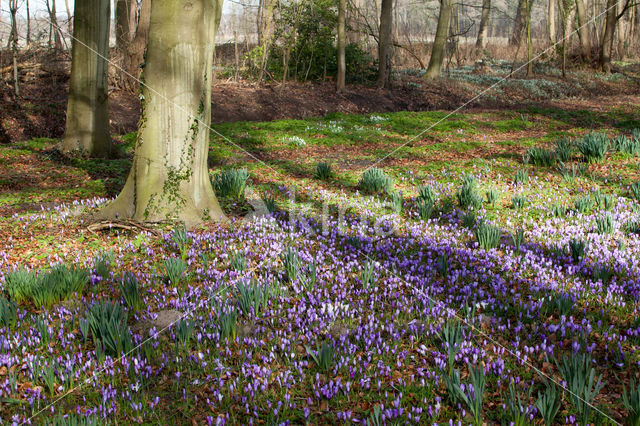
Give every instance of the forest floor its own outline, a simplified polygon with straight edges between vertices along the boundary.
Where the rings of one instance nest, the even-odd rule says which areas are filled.
[[[86,214],[117,194],[126,179],[135,137],[132,132],[117,138],[122,158],[111,160],[65,159],[55,152],[56,139],[38,138],[0,145],[0,390],[0,419],[68,424],[81,418],[114,423],[238,424],[291,422],[297,424],[393,424],[459,421],[478,424],[516,421],[559,424],[616,423],[640,419],[640,402],[626,407],[623,396],[640,387],[640,130],[639,96],[619,95],[504,108],[478,108],[469,112],[411,111],[356,114],[337,113],[301,119],[215,123],[208,159],[214,183],[222,173],[246,168],[249,178],[242,197],[223,197],[223,184],[215,185],[230,223],[207,225],[188,233],[166,223],[147,230],[121,223],[102,229],[88,226]],[[364,173],[374,166],[392,180],[386,190],[368,192]],[[264,214],[255,220],[244,220],[255,207]],[[332,172],[323,177],[318,163],[328,163]],[[603,158],[584,157],[600,150]]]

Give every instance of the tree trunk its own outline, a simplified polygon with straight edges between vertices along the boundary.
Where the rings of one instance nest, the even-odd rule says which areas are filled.
[[[590,60],[591,54],[591,50],[589,38],[589,27],[586,14],[586,10],[584,0],[575,0],[576,9],[577,27],[582,54],[583,59],[586,61]]]
[[[130,41],[130,30],[129,26],[130,22],[130,2],[136,0],[116,0],[115,21],[115,33],[116,49],[120,55],[125,55]]]
[[[18,62],[17,58],[18,54],[18,48],[17,44],[18,40],[18,31],[16,15],[17,14],[18,6],[17,0],[10,0],[9,4],[9,8],[11,17],[11,29],[9,41],[11,45],[13,70],[14,90],[16,98],[20,97],[20,90],[18,68]]]
[[[55,0],[51,2],[50,15],[50,19],[53,29],[54,47],[55,51],[59,52],[63,50],[62,41],[60,35],[60,29],[57,23],[56,8],[56,4]]]
[[[531,21],[531,12],[533,0],[527,0],[527,13],[526,20],[527,42],[527,71],[526,76],[529,77],[533,76],[533,49],[532,44]]]
[[[378,51],[379,63],[379,68],[377,84],[379,88],[386,88],[390,87],[391,75],[391,48],[392,42],[391,38],[392,28],[392,10],[393,0],[382,0],[380,16],[379,35]]]
[[[482,0],[482,9],[481,16],[477,38],[476,43],[476,50],[480,51],[485,48],[486,44],[486,40],[489,26],[490,13],[491,7],[491,0]]]
[[[133,163],[125,186],[117,199],[103,209],[99,216],[110,218],[119,217],[142,221],[181,220],[189,227],[208,219],[224,219],[209,179],[207,160],[209,145],[209,127],[211,119],[211,85],[213,50],[217,25],[222,9],[222,0],[192,0],[188,1],[152,1],[149,39],[144,74],[146,83],[142,88],[143,103]]]
[[[609,73],[611,70],[611,59],[613,38],[615,30],[617,18],[617,4],[618,0],[607,0],[606,7],[607,10],[605,24],[600,49],[600,66],[603,72]]]
[[[433,44],[430,60],[426,71],[425,78],[431,79],[438,78],[441,76],[442,67],[446,45],[449,34],[450,23],[452,12],[453,4],[452,0],[441,0],[440,5],[440,9],[435,38]]]
[[[550,45],[553,46],[556,42],[557,38],[556,27],[556,0],[548,0],[548,32]]]
[[[509,41],[509,46],[520,46],[521,39],[523,34],[526,23],[527,5],[527,0],[519,0],[516,15],[512,34]]]
[[[123,80],[124,86],[127,90],[134,91],[138,89],[138,80],[140,73],[140,66],[143,62],[149,36],[151,5],[151,0],[142,0],[140,8],[138,23],[135,35],[128,45],[127,52],[123,59],[123,65],[124,73]]]
[[[69,153],[79,151],[84,155],[95,157],[110,157],[112,145],[109,133],[107,66],[109,53],[110,0],[84,0],[75,4],[74,17],[74,32],[72,42],[72,59],[67,110],[65,135],[60,147],[63,152]]]
[[[68,0],[65,0],[65,4],[68,21],[68,30],[70,36],[71,34],[72,36],[73,32],[72,15],[71,14]]]
[[[346,0],[339,0],[338,13],[337,40],[337,71],[336,88],[338,93],[342,93],[345,89],[346,71],[345,45],[346,43],[345,17],[346,9]]]
[[[26,0],[27,29],[26,38],[26,45],[30,47],[31,41],[31,28],[30,11],[30,7],[29,0]]]

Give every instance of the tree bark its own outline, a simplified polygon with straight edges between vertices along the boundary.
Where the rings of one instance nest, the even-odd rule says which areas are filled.
[[[386,88],[390,87],[391,77],[391,50],[392,42],[391,38],[392,30],[392,12],[393,0],[382,0],[381,6],[379,32],[378,55],[379,61],[379,65],[377,85],[380,88]]]
[[[71,14],[68,0],[65,0],[65,4],[68,21],[68,27],[69,35],[72,35],[73,33],[72,15]]]
[[[116,50],[122,55],[126,54],[129,42],[131,41],[130,34],[131,30],[129,26],[130,22],[130,2],[136,0],[116,0],[115,21],[115,32]]]
[[[50,19],[52,26],[53,35],[54,43],[54,49],[59,52],[63,50],[62,42],[60,34],[60,29],[57,23],[57,19],[56,4],[55,0],[51,2],[51,6],[49,10],[50,12]],[[47,6],[49,5],[48,0],[47,1]]]
[[[426,71],[425,78],[431,79],[438,78],[442,75],[441,74],[447,40],[449,35],[450,22],[452,13],[453,4],[452,0],[441,0],[440,5],[440,9],[435,38],[433,44],[430,60]]]
[[[18,40],[18,32],[17,21],[16,17],[18,8],[18,0],[9,0],[9,8],[11,19],[11,30],[10,35],[9,42],[11,46],[12,54],[13,73],[14,87],[14,91],[16,98],[20,98],[20,90],[18,70],[18,62],[17,58],[18,52],[18,48],[17,44]]]
[[[600,66],[603,72],[609,73],[611,70],[611,62],[613,38],[617,21],[617,6],[618,0],[607,0],[606,7],[607,9],[605,23],[600,49]]]
[[[140,7],[138,23],[135,35],[128,45],[128,47],[123,59],[123,68],[125,72],[123,78],[124,86],[127,90],[134,91],[138,88],[138,79],[140,75],[140,65],[143,63],[145,51],[149,37],[150,18],[151,8],[151,0],[142,0]]]
[[[180,1],[152,1],[149,40],[144,71],[145,84],[142,88],[142,109],[133,163],[126,184],[116,200],[104,208],[99,215],[106,218],[120,217],[149,222],[165,220],[181,220],[189,227],[210,219],[219,220],[224,219],[209,179],[207,160],[209,145],[209,127],[211,119],[211,85],[213,50],[217,25],[222,9],[222,0],[202,0]]]
[[[110,0],[84,0],[75,4],[74,17],[74,31],[72,43],[72,59],[67,110],[65,135],[60,147],[61,151],[68,153],[80,151],[84,155],[95,157],[107,157],[111,155],[112,145],[109,133],[108,106],[108,86],[107,79],[109,48]]]
[[[481,16],[477,38],[475,47],[479,51],[485,48],[486,44],[486,39],[488,31],[489,25],[490,14],[491,6],[491,0],[482,0],[482,9]]]
[[[338,11],[337,41],[337,71],[336,88],[338,93],[342,93],[345,89],[346,73],[346,59],[345,55],[346,35],[345,24],[346,4],[346,0],[339,0]]]
[[[550,45],[553,46],[556,42],[557,38],[556,27],[556,0],[548,0],[548,32]]]
[[[589,26],[587,22],[586,10],[584,0],[575,0],[576,10],[576,14],[578,29],[578,33],[582,54],[583,59],[586,61],[590,60],[591,56],[591,48],[589,38]]]
[[[519,0],[516,15],[512,34],[509,40],[509,46],[520,46],[522,36],[526,24],[527,4],[528,0]]]
[[[30,47],[31,41],[31,30],[30,9],[30,5],[29,0],[26,0],[27,29],[26,38],[26,45]]]

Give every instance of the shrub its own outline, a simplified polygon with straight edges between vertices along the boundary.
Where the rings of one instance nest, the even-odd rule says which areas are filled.
[[[502,234],[500,228],[488,223],[482,223],[477,226],[475,233],[477,241],[482,249],[487,250],[497,248],[500,242],[501,234]]]
[[[230,170],[222,170],[215,178],[213,182],[214,188],[219,196],[223,198],[230,198],[239,200],[244,199],[244,194],[249,176],[247,169],[232,169]]]
[[[565,162],[569,161],[572,157],[575,149],[573,142],[569,139],[565,137],[563,137],[556,140],[556,151],[555,149],[556,156],[561,162]]]
[[[327,180],[331,178],[333,173],[332,168],[330,164],[326,162],[321,162],[317,164],[316,169],[316,177],[321,180]]]
[[[370,194],[374,194],[382,192],[390,193],[393,181],[384,171],[378,168],[370,168],[363,173],[360,181],[359,182],[359,188],[365,193]]]
[[[591,132],[583,137],[581,141],[578,144],[578,148],[586,162],[599,162],[603,160],[609,148],[609,139],[605,134],[597,132]]]
[[[133,344],[127,322],[127,316],[120,304],[109,301],[99,301],[92,304],[86,311],[86,318],[87,324],[92,336],[96,349],[101,348],[107,354],[113,356],[119,356],[128,352],[133,348]]]
[[[512,198],[512,207],[517,210],[523,209],[526,203],[526,197],[525,197],[521,195],[514,195]]]
[[[557,161],[557,157],[555,152],[538,147],[533,147],[526,152],[525,157],[529,162],[537,166],[551,167],[554,166]]]

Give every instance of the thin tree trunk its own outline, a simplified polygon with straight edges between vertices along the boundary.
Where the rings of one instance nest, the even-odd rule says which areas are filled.
[[[17,21],[16,16],[18,8],[18,0],[9,0],[9,7],[11,18],[11,29],[9,41],[11,45],[12,55],[13,70],[14,90],[16,98],[20,97],[19,73],[18,72],[18,59],[17,61],[18,53],[18,32]]]
[[[432,48],[430,60],[426,71],[425,78],[431,79],[438,78],[441,76],[442,67],[446,45],[449,34],[450,23],[452,12],[453,4],[452,0],[441,0],[440,5],[439,17],[435,37]]]
[[[613,38],[615,30],[617,18],[617,7],[618,0],[607,0],[606,7],[607,8],[605,24],[600,49],[600,66],[603,72],[609,73],[611,70],[611,62]]]
[[[60,149],[67,153],[77,152],[94,157],[110,157],[112,149],[112,145],[109,133],[107,67],[109,51],[110,0],[84,0],[76,3],[74,13],[74,32],[72,42],[72,59],[65,134]]]
[[[589,38],[589,26],[587,21],[586,10],[584,0],[575,0],[576,10],[576,14],[578,29],[577,27],[582,54],[583,60],[589,61],[591,56],[591,50]]]
[[[556,43],[557,38],[556,27],[556,0],[548,0],[548,29],[549,41],[552,46]]]
[[[54,47],[55,51],[59,52],[63,50],[62,41],[60,35],[60,28],[58,27],[57,20],[56,4],[55,0],[53,0],[51,4],[51,9],[50,19],[52,24],[53,30]]]
[[[211,88],[213,49],[217,25],[222,9],[222,0],[191,0],[190,2],[152,1],[149,40],[144,71],[146,85],[142,87],[143,103],[133,163],[126,184],[116,200],[103,209],[99,216],[110,218],[118,217],[144,221],[179,220],[191,227],[205,220],[220,220],[224,218],[210,182],[207,161],[209,146],[209,127],[211,119]]]
[[[339,0],[338,11],[337,41],[337,71],[336,88],[338,93],[342,93],[345,89],[346,73],[345,45],[346,43],[345,17],[346,11],[346,0]]]
[[[68,0],[65,0],[65,4],[68,22],[68,30],[70,37],[73,33],[73,31],[72,16],[70,11],[69,2]]]
[[[391,38],[392,30],[392,12],[393,0],[382,0],[380,14],[379,37],[378,50],[379,66],[377,84],[379,88],[386,88],[390,87],[391,77],[391,50],[392,42]]]
[[[30,9],[30,5],[29,0],[26,0],[26,5],[27,23],[26,44],[28,46],[30,46],[31,42],[31,30]]]
[[[491,0],[482,0],[482,9],[481,16],[477,38],[475,47],[479,51],[485,48],[486,44],[486,40],[489,27],[490,14],[491,8]]]
[[[533,50],[532,45],[531,22],[531,12],[533,0],[527,0],[527,14],[526,19],[527,41],[527,71],[526,76],[529,77],[533,76]]]

